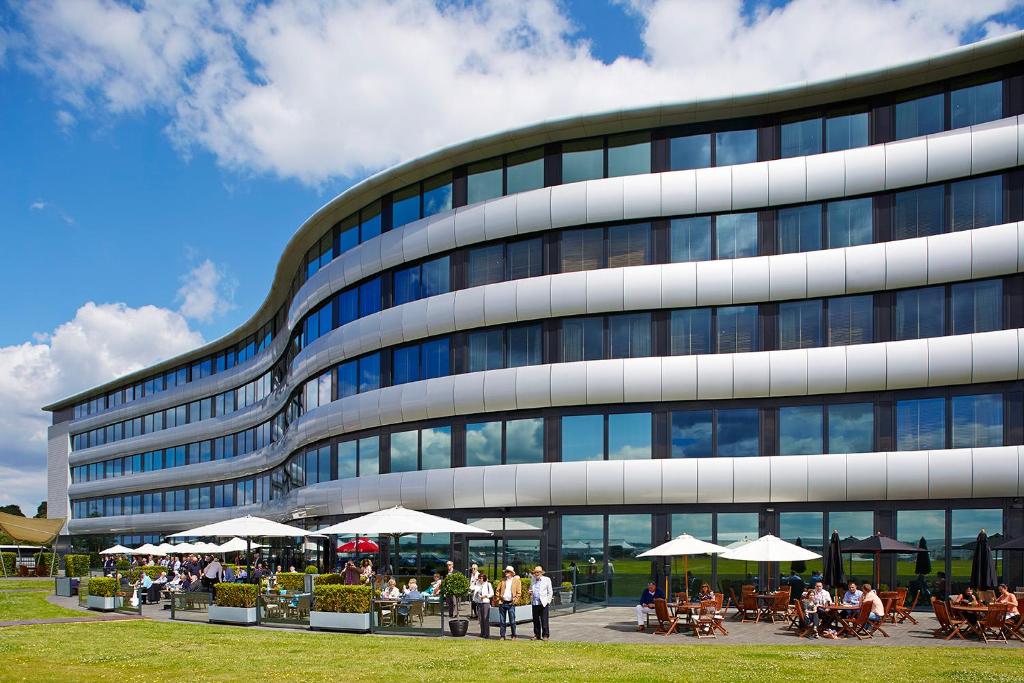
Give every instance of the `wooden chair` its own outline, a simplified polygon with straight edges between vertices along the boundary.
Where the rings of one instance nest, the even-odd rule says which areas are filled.
[[[1005,644],[1008,642],[1004,631],[1006,624],[1006,613],[1008,608],[1007,604],[997,603],[989,605],[988,612],[985,614],[984,619],[979,619],[974,628],[975,631],[986,644],[991,641],[1001,642]]]
[[[794,616],[789,628],[794,628],[798,637],[805,637],[814,630],[814,626],[807,617],[800,600],[797,600],[793,609]]]
[[[776,592],[769,614],[772,623],[774,624],[777,619],[784,620],[789,619],[790,609],[790,589],[782,589]]]
[[[989,590],[978,590],[977,595],[978,601],[987,604],[994,603],[996,598],[995,591]]]
[[[725,612],[725,608],[723,608],[724,594],[720,593],[715,593],[715,605],[714,628],[719,631],[724,635],[728,635],[728,631],[724,626]]]
[[[860,608],[856,617],[849,623],[855,636],[860,640],[866,638],[873,638],[873,631],[867,626],[870,622],[869,617],[871,610],[871,605],[863,604]]]
[[[678,626],[679,614],[673,616],[669,611],[666,600],[662,598],[656,598],[654,602],[655,608],[655,614],[658,621],[658,628],[654,634],[666,636],[676,631]]]
[[[883,605],[883,614],[881,618],[876,621],[867,620],[866,627],[869,632],[872,636],[876,633],[880,633],[885,637],[889,637],[888,633],[884,630],[883,626],[892,611],[893,598],[881,598]]]
[[[1011,617],[1007,616],[1004,629],[1007,638],[1016,638],[1024,643],[1024,616],[1017,615],[1015,622],[1011,622]]]
[[[884,605],[886,600],[890,600],[892,605],[899,604],[898,597],[899,595],[897,591],[879,591],[878,594]],[[890,611],[888,608],[884,617],[885,620],[895,624],[896,622],[896,615],[895,610]]]
[[[741,616],[741,623],[746,623],[751,622],[758,623],[760,616],[760,612],[755,592],[743,593]]]
[[[710,600],[701,601],[698,614],[693,627],[698,638],[716,638],[715,627],[715,602]]]
[[[915,594],[912,604],[908,607],[905,603],[906,593],[904,593],[904,600],[900,601],[896,604],[895,609],[897,616],[897,623],[902,623],[909,620],[912,624],[917,625],[918,621],[913,617],[912,613],[916,606],[921,595],[921,591],[919,589]]]
[[[742,603],[737,597],[735,593],[733,588],[730,587],[729,590],[730,596],[730,600],[731,604],[734,609],[734,616],[740,616],[743,610]]]

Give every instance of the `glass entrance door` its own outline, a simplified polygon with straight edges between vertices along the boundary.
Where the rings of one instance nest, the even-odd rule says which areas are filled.
[[[490,539],[470,539],[468,544],[470,563],[476,563],[481,571],[492,581],[500,580],[504,566],[513,566],[519,576],[528,576],[533,567],[540,564],[541,540],[539,536],[521,537],[506,537],[497,533]]]

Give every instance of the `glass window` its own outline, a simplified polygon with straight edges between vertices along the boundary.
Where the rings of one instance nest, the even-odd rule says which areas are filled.
[[[759,537],[758,512],[749,513],[716,513],[717,534],[714,542],[720,545],[751,542]],[[757,566],[742,560],[732,560],[716,557],[718,582],[721,590],[731,587],[738,596],[742,584],[752,584],[757,571]]]
[[[896,434],[897,450],[924,450],[945,448],[945,400],[941,398],[915,399],[897,400],[896,405]]]
[[[466,425],[466,466],[481,466],[502,464],[502,423],[498,421],[480,423],[470,423]]]
[[[361,242],[365,242],[379,235],[381,231],[381,204],[379,200],[363,208],[360,212],[361,221],[359,230]]]
[[[931,573],[922,575],[917,572],[918,557],[910,555],[896,555],[896,586],[907,586],[909,595],[921,590],[921,598],[930,597],[929,592],[934,591],[941,599],[947,595],[945,581],[939,579],[940,575],[944,575],[946,530],[945,525],[945,510],[896,510],[896,536],[899,541],[920,547],[923,542],[928,549]]]
[[[340,293],[337,298],[338,302],[338,307],[339,325],[344,325],[358,319],[358,288],[354,287]]]
[[[951,321],[953,334],[966,334],[999,330],[1003,328],[1002,319],[1003,300],[1001,279],[960,283],[951,286]]]
[[[680,411],[671,413],[671,457],[675,458],[696,457],[709,457],[713,455],[712,444],[712,412],[708,410]]]
[[[589,270],[601,268],[604,261],[604,230],[600,228],[583,229],[563,231],[560,236],[561,258],[561,272],[572,272]]]
[[[562,143],[562,183],[569,183],[600,178],[604,177],[604,152],[602,138],[593,138],[591,139]]]
[[[542,241],[540,237],[509,243],[507,248],[508,279],[513,280],[543,275],[543,246]]]
[[[1003,85],[1001,80],[950,91],[951,128],[961,128],[999,119],[1003,117],[1002,97]]]
[[[467,172],[467,203],[472,204],[501,196],[503,192],[503,173],[501,157],[469,165]]]
[[[952,448],[972,448],[1000,446],[1004,445],[1003,430],[1003,397],[999,394],[952,396]]]
[[[394,271],[393,279],[393,289],[394,305],[399,305],[416,300],[420,298],[420,266],[413,266],[413,267]]]
[[[712,353],[712,310],[707,307],[697,309],[685,309],[672,311],[670,315],[670,354],[675,355],[695,355]]]
[[[757,161],[757,130],[742,130],[721,132],[715,134],[715,166],[721,166],[748,163]]]
[[[874,299],[872,295],[856,295],[828,299],[828,345],[835,346],[869,343],[874,341],[873,337]]]
[[[717,411],[717,444],[719,457],[737,457],[758,456],[760,451],[759,422],[758,409],[733,409]]]
[[[507,360],[506,367],[510,368],[531,365],[538,365],[543,362],[542,345],[542,326],[538,324],[512,327],[508,329]]]
[[[853,403],[851,404],[837,404],[828,406],[829,453],[846,453],[869,452],[874,451],[874,406],[870,403]]]
[[[826,119],[825,125],[826,147],[827,152],[837,151],[866,146],[869,144],[869,116],[867,112],[861,112],[847,115],[837,116]]]
[[[514,194],[544,187],[544,155],[542,147],[507,155],[506,160],[507,165],[506,174],[507,194]]]
[[[952,230],[958,231],[997,225],[1003,222],[1003,177],[999,175],[974,178],[952,183],[950,187]]]
[[[608,581],[608,590],[611,599],[635,601],[638,595],[642,593],[650,577],[650,564],[646,562],[637,562],[636,555],[650,549],[652,534],[652,516],[648,514],[617,514],[608,516],[608,558],[604,568]]]
[[[424,342],[422,346],[422,379],[430,379],[449,375],[449,339],[447,337]]]
[[[427,428],[421,431],[422,447],[422,462],[421,466],[422,470],[437,469],[446,469],[451,467],[451,426]]]
[[[938,132],[944,130],[944,95],[940,93],[895,104],[895,139],[897,140],[925,135]]]
[[[940,286],[906,290],[896,292],[895,322],[894,338],[898,340],[917,339],[942,336],[944,332],[945,287]]]
[[[380,311],[381,309],[381,281],[379,276],[359,286],[359,303],[360,317],[364,317]]]
[[[716,257],[720,259],[749,257],[757,255],[757,240],[758,230],[756,213],[743,213],[722,215],[716,217]]]
[[[445,172],[423,182],[423,217],[429,216],[452,209],[452,172]]]
[[[450,292],[450,258],[446,256],[423,263],[421,269],[421,297],[427,297]]]
[[[339,232],[339,253],[343,253],[357,246],[360,242],[358,213],[350,216],[342,221],[338,226]]]
[[[472,249],[468,253],[467,286],[474,287],[504,281],[505,275],[504,244],[498,243]]]
[[[543,444],[544,440],[544,420],[540,417],[506,421],[506,464],[540,463],[544,460]]]
[[[996,508],[990,509],[951,509],[951,535],[950,540],[952,555],[951,594],[960,594],[969,583],[972,567],[972,561],[978,535],[981,530],[985,530],[992,545],[1001,541],[993,538],[1003,532],[1003,510]],[[997,562],[996,575],[1006,580],[1005,565],[1001,564],[1008,553],[996,553]]]
[[[821,206],[817,204],[812,204],[803,206],[779,209],[777,214],[778,218],[778,231],[779,253],[793,253],[817,250],[822,248],[822,213]]]
[[[944,188],[941,184],[898,193],[894,195],[893,239],[905,239],[939,234],[945,232],[944,207],[945,203]]]
[[[698,217],[681,219],[673,219],[670,224],[670,262],[687,262],[711,260],[711,216]]]
[[[359,370],[360,380],[359,389],[360,393],[381,388],[381,383],[380,376],[381,372],[380,367],[380,352],[375,352],[364,357],[359,360]]]
[[[392,384],[395,385],[416,381],[421,378],[420,369],[420,346],[414,344],[393,350],[392,376]]]
[[[379,437],[374,436],[365,438],[359,440],[359,476],[364,476],[375,475],[379,473],[379,456],[380,452]]]
[[[588,360],[599,360],[604,358],[604,325],[602,316],[566,319],[562,321],[563,355],[562,362],[568,362]]]
[[[823,345],[822,322],[822,300],[804,300],[779,303],[778,314],[779,346],[781,350],[819,347]]]
[[[413,185],[395,192],[392,199],[392,227],[396,228],[416,220],[420,218],[420,197],[418,185]]]
[[[600,460],[604,460],[604,415],[582,415],[580,416],[565,416],[561,418],[561,452],[562,462]]]
[[[651,228],[649,223],[636,224],[608,227],[608,268],[644,265],[651,263]]]
[[[602,558],[604,553],[604,515],[562,515],[562,542],[561,553],[563,574],[569,581],[569,567],[571,562],[577,566],[579,573],[576,582],[581,583],[603,580],[603,574],[597,575],[600,565],[597,564],[598,558]],[[594,564],[589,563],[591,558],[595,560]]]
[[[338,444],[338,479],[353,478],[357,476],[357,441],[346,441]]]
[[[758,307],[755,305],[722,307],[717,310],[717,323],[716,336],[718,353],[732,353],[757,351],[757,327]]]
[[[503,354],[503,334],[500,329],[472,333],[468,334],[469,366],[469,373],[502,368]]]
[[[711,167],[711,137],[709,133],[689,136],[673,138],[669,142],[670,150],[670,170],[684,170]]]
[[[829,248],[838,248],[872,243],[873,237],[872,199],[868,198],[855,199],[829,202],[827,206],[827,236]]]
[[[805,586],[812,574],[819,573],[823,570],[823,558],[825,554],[825,540],[823,532],[824,512],[802,511],[800,512],[779,512],[779,535],[784,541],[798,545],[819,554],[821,557],[802,562],[792,562],[787,569],[784,563],[776,563],[770,566],[774,574],[773,583],[780,586],[779,575],[787,570],[790,576],[797,575]],[[806,575],[806,580],[799,575]]]
[[[811,155],[820,153],[822,149],[822,119],[816,118],[797,122],[785,123],[780,126],[781,132],[781,158]]]
[[[625,414],[612,414],[608,416],[608,460],[624,460],[651,459],[651,413],[627,413]]]
[[[608,142],[608,177],[613,177],[640,174],[646,174],[651,172],[651,149],[650,134],[646,132],[610,136]]]
[[[779,455],[801,455],[818,454],[823,452],[823,412],[821,406],[779,407]]]
[[[401,472],[416,471],[418,467],[418,440],[419,432],[415,430],[401,432],[395,432],[391,434],[390,458],[390,472]]]
[[[610,358],[637,358],[651,356],[651,313],[632,313],[630,314],[621,314],[609,316]]]

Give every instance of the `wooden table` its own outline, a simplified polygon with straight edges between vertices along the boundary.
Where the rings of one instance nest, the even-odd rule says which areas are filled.
[[[758,623],[761,617],[764,616],[770,619],[777,593],[755,593],[755,598],[758,604],[758,612],[755,618],[755,623]]]
[[[847,635],[856,637],[856,631],[845,612],[859,612],[861,605],[851,604],[840,604],[819,605],[817,609],[834,612],[833,618],[838,625],[837,635]]]

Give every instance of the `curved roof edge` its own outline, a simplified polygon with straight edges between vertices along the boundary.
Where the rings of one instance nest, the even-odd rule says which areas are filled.
[[[473,139],[465,140],[385,169],[353,185],[320,207],[300,226],[285,245],[265,300],[249,319],[225,335],[192,350],[84,390],[43,407],[43,411],[56,411],[98,394],[210,354],[228,344],[239,341],[267,322],[283,302],[300,260],[326,229],[384,194],[462,164],[566,139],[617,133],[641,128],[684,124],[766,114],[809,107],[910,88],[935,81],[1009,64],[1024,59],[1024,30],[962,46],[921,59],[870,71],[849,73],[826,80],[797,82],[758,92],[738,93],[713,99],[678,101],[642,107],[551,119]]]

